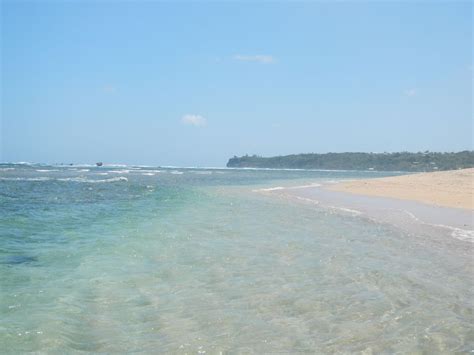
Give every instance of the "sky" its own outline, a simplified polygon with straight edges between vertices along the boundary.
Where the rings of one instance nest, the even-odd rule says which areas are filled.
[[[459,151],[473,148],[472,37],[472,2],[349,1],[345,2],[247,2],[63,1],[24,1],[2,0],[1,5],[1,78],[0,161],[22,161],[52,163],[92,163],[99,161],[110,163],[186,166],[224,166],[230,157],[251,154],[270,156],[309,152]]]

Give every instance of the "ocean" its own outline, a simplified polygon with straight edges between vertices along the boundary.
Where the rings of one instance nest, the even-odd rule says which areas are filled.
[[[391,174],[377,172],[272,170],[125,166],[53,166],[33,164],[0,164],[0,353],[35,352],[71,353],[85,351],[105,353],[143,352],[211,354],[228,353],[274,353],[279,352],[342,353],[365,352],[436,353],[469,352],[474,349],[473,303],[474,265],[472,243],[458,238],[433,236],[430,229],[412,231],[362,216],[349,209],[330,207],[266,191],[328,183],[343,180],[386,176]]]

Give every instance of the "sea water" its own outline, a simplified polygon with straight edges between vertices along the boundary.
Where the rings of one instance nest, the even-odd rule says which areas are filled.
[[[409,233],[395,226],[364,218],[355,213],[260,193],[262,189],[316,184],[347,179],[378,177],[388,175],[375,172],[297,171],[236,169],[189,169],[122,166],[54,166],[3,164],[0,168],[0,353],[16,353],[26,351],[64,353],[85,351],[110,353],[133,352],[190,353],[361,352],[442,353],[471,351],[474,347],[473,324],[473,244],[456,238],[431,238],[429,232]]]

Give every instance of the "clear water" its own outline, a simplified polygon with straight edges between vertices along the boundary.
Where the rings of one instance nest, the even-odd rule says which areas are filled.
[[[267,186],[301,185],[310,182],[382,176],[374,172],[267,171],[245,170],[136,168],[124,167],[59,167],[0,164],[0,351],[7,353],[30,351],[62,353],[80,351],[103,352],[170,352],[174,353],[265,352],[416,352],[433,353],[470,352],[474,346],[473,323],[473,263],[472,244],[455,239],[432,239],[429,234],[409,234],[390,226],[315,206],[257,193],[255,189]]]

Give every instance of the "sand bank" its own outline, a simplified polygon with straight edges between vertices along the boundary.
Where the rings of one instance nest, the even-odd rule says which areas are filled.
[[[474,168],[464,170],[416,174],[392,177],[345,181],[337,183],[325,181],[319,181],[308,185],[271,187],[254,191],[264,194],[277,196],[291,200],[316,206],[332,213],[345,214],[369,219],[378,223],[389,224],[414,235],[425,236],[431,240],[443,240],[447,236],[454,237],[453,241],[460,240],[474,243],[474,210],[473,206],[474,174]]]
[[[345,182],[326,187],[333,191],[337,191],[369,196],[388,197],[397,199],[410,200],[438,206],[467,209],[474,210],[474,168],[469,169],[414,174],[410,175]]]

